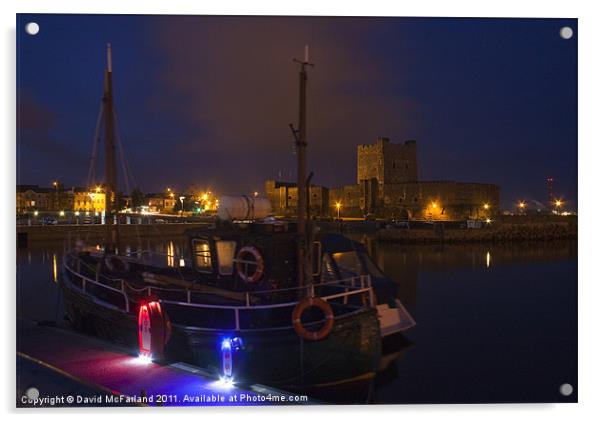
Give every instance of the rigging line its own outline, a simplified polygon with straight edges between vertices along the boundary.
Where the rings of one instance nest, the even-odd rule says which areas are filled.
[[[126,191],[129,195],[131,192],[129,178],[126,166],[127,166],[124,153],[123,145],[119,134],[119,130],[116,130],[115,137],[117,141],[117,145],[119,149],[120,158],[122,169],[124,182],[125,182]],[[117,121],[117,117],[114,111],[114,119],[116,123],[116,127],[118,128]]]
[[[88,188],[95,184],[96,163],[98,146],[100,142],[100,127],[103,115],[103,104],[101,100],[100,107],[96,123],[95,132],[93,142],[93,148],[88,171],[87,184]]]
[[[129,182],[133,182],[132,183],[134,187],[139,187],[135,176],[130,165],[128,160],[129,156],[127,148],[124,145],[119,134],[119,130],[116,130],[117,134],[118,142],[121,152],[122,161],[122,165],[125,164],[124,174],[127,174],[127,177],[129,177]],[[115,109],[114,112],[115,125],[118,129],[119,125]],[[131,194],[131,191],[129,191],[130,185],[128,188],[128,194]]]
[[[130,182],[131,180],[135,184],[137,183],[132,171],[128,163],[126,152],[121,139],[119,128],[119,123],[115,109],[113,109],[113,114],[115,123],[116,131],[116,138],[120,153],[125,185],[126,185],[127,194],[129,197],[132,193]],[[139,243],[141,242],[141,238],[139,224],[136,224],[135,227],[136,237]]]

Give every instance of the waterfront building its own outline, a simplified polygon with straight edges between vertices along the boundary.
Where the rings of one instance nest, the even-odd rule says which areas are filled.
[[[16,194],[16,208],[17,214],[36,211],[47,212],[76,211],[104,212],[105,208],[105,194],[100,187],[93,189],[89,189],[81,187],[74,187],[66,189],[58,182],[53,182],[52,187],[41,187],[38,185],[17,185]]]

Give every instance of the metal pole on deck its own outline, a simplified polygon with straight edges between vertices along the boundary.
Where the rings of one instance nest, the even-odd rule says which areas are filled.
[[[307,268],[308,256],[308,237],[306,219],[307,221],[307,201],[306,178],[306,149],[307,145],[306,136],[306,97],[307,75],[306,67],[314,65],[309,60],[308,46],[305,46],[305,55],[303,61],[294,59],[294,62],[300,64],[299,77],[299,102],[298,129],[296,130],[291,127],[296,141],[297,165],[297,195],[298,243],[298,283],[300,287],[305,286],[308,280]]]

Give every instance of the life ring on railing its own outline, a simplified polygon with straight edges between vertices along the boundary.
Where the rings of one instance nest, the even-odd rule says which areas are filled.
[[[264,270],[264,260],[258,249],[252,246],[244,246],[238,252],[236,260],[236,267],[239,277],[248,283],[256,283],[262,278]],[[249,266],[255,266],[255,271],[250,274],[247,272]],[[253,257],[254,261],[247,259],[249,255]]]
[[[316,341],[321,340],[328,336],[332,329],[334,324],[334,317],[332,308],[328,303],[320,298],[308,297],[301,300],[295,307],[292,314],[293,326],[296,333],[305,340],[312,341]],[[317,307],[324,313],[325,319],[325,323],[321,329],[317,331],[311,331],[304,327],[301,318],[302,314],[311,307]]]
[[[171,322],[166,312],[162,310],[160,302],[155,301],[141,303],[138,315],[138,332],[139,352],[141,356],[152,359],[163,359],[165,348],[171,336]]]
[[[125,260],[121,257],[116,255],[107,255],[104,259],[104,263],[108,270],[112,272],[119,273],[126,273],[130,271],[130,263]]]

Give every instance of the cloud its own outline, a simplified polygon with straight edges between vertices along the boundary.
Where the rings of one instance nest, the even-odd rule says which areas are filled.
[[[355,177],[355,152],[357,143],[369,143],[382,134],[394,137],[408,126],[407,111],[414,106],[409,99],[399,96],[394,89],[402,79],[388,60],[374,46],[387,40],[387,26],[373,19],[335,18],[255,17],[180,17],[162,22],[151,29],[167,65],[159,69],[158,90],[162,94],[151,101],[152,107],[160,107],[171,115],[177,115],[184,124],[192,125],[196,133],[187,140],[179,140],[173,154],[185,154],[203,164],[205,176],[219,172],[221,181],[232,190],[240,183],[240,174],[249,174],[249,183],[255,184],[267,177],[275,177],[278,171],[294,172],[293,140],[287,123],[297,124],[298,72],[292,58],[302,58],[304,44],[310,46],[310,60],[316,64],[309,71],[308,104],[308,129],[310,169],[317,170],[315,180],[326,184],[352,182]],[[237,170],[229,175],[222,163],[230,163]],[[333,168],[333,158],[342,165]]]

